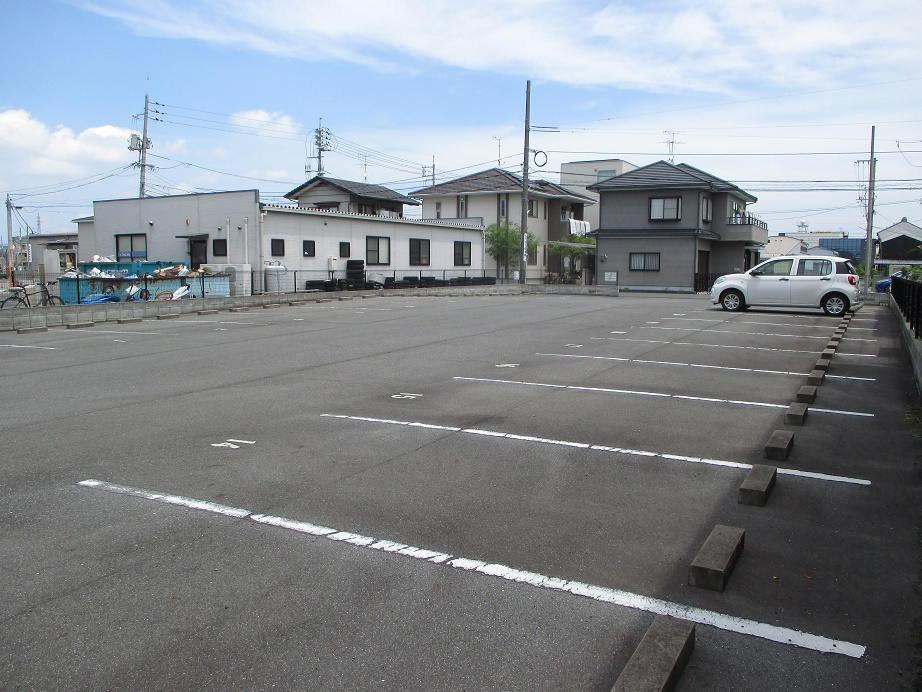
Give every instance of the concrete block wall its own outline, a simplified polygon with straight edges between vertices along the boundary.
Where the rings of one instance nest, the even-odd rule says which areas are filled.
[[[387,290],[322,292],[198,298],[169,301],[126,302],[0,310],[0,332],[37,327],[56,327],[88,322],[99,323],[134,317],[153,319],[159,315],[175,313],[186,314],[208,309],[226,310],[235,307],[261,307],[266,304],[311,302],[317,300],[344,297],[381,296],[462,296],[540,294],[562,294],[618,296],[618,287],[599,286],[529,285],[506,285]]]

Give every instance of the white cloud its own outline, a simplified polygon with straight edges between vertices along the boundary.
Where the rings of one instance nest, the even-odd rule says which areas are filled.
[[[102,164],[128,163],[131,159],[127,147],[130,130],[109,125],[94,127],[75,133],[72,129],[59,125],[53,130],[43,123],[33,118],[28,111],[20,109],[0,110],[0,159],[17,162],[17,167],[23,172],[29,174],[54,174],[62,178],[92,171]]]
[[[839,0],[734,0],[700,0],[693,4],[676,0],[641,3],[614,0],[597,11],[580,2],[472,0],[460,5],[449,0],[331,3],[319,10],[314,2],[283,0],[238,0],[231,2],[156,0],[140,5],[122,0],[99,0],[85,8],[123,22],[139,33],[168,38],[188,38],[313,61],[342,60],[382,69],[418,70],[420,60],[467,69],[523,75],[570,84],[615,86],[653,91],[693,90],[719,92],[759,83],[789,86],[815,86],[852,77],[858,70],[869,80],[913,75],[922,55],[914,30],[922,19],[922,4],[900,0],[864,0],[843,5]]]

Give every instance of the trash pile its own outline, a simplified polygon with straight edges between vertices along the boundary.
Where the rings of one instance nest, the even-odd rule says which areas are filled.
[[[178,264],[173,266],[155,270],[152,276],[155,278],[171,278],[188,277],[213,276],[218,273],[207,269],[201,268],[197,270],[191,270],[183,264]]]
[[[157,270],[144,274],[127,270],[106,270],[94,267],[86,273],[76,268],[72,268],[61,274],[58,278],[69,279],[123,279],[127,280],[148,279],[166,279],[188,277],[213,276],[218,273],[205,269],[191,270],[183,264],[179,264]]]

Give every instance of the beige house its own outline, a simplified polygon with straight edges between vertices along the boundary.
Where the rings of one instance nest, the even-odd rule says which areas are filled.
[[[411,192],[411,196],[422,200],[422,219],[462,222],[478,219],[485,228],[495,223],[511,222],[520,225],[522,205],[522,178],[503,169],[493,168]],[[554,183],[542,180],[529,180],[527,230],[534,235],[538,243],[537,251],[528,257],[526,281],[542,282],[549,271],[553,271],[560,258],[547,256],[547,243],[564,239],[573,231],[571,221],[583,220],[585,206],[594,203],[589,196],[574,192]]]

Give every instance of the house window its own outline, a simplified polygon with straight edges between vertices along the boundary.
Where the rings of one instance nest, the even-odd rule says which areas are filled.
[[[702,200],[702,220],[705,222],[711,222],[713,217],[712,203],[712,199],[708,197],[704,197]]]
[[[458,196],[458,218],[467,218],[466,197],[462,196]]]
[[[227,239],[213,239],[212,246],[212,255],[215,257],[227,257]]]
[[[630,271],[660,271],[660,253],[657,252],[653,253],[629,253],[629,267]]]
[[[536,218],[538,217],[537,206],[537,200],[529,199],[528,202],[528,217]]]
[[[545,200],[543,206],[543,217],[546,221],[547,218],[548,212],[548,202],[549,201]]]
[[[537,265],[537,246],[531,247],[530,245],[527,252],[527,265]]]
[[[302,240],[302,253],[303,257],[315,257],[315,241],[311,240]]]
[[[569,208],[566,204],[561,206],[560,218],[561,222],[566,222],[569,218]]]
[[[454,241],[454,266],[471,266],[471,242],[465,241]]]
[[[421,239],[409,238],[409,264],[412,266],[428,266],[430,263],[429,251],[431,242],[427,239]]]
[[[506,199],[501,197],[500,202],[500,212],[499,214],[501,218],[505,218],[507,216]]]
[[[146,234],[125,234],[125,235],[115,235],[116,245],[116,254],[119,261],[147,260],[147,249]]]
[[[371,204],[358,204],[358,213],[365,215],[377,215],[378,211],[376,206]]]
[[[390,248],[390,237],[366,236],[366,263],[369,265],[386,265],[390,264],[389,254]]]
[[[435,204],[435,218],[438,219],[442,218],[442,204],[439,200]]]
[[[285,255],[285,243],[284,239],[279,239],[273,238],[270,242],[270,246],[271,256],[278,257]]]
[[[314,208],[326,210],[339,210],[340,202],[328,201],[326,202],[317,202],[313,204]]]
[[[349,258],[351,255],[351,246],[350,242],[339,242],[339,258]]]
[[[597,182],[601,182],[608,179],[618,175],[617,170],[599,170],[597,173]]]
[[[650,204],[649,221],[673,221],[681,219],[681,197],[669,197],[667,198],[650,198]]]

